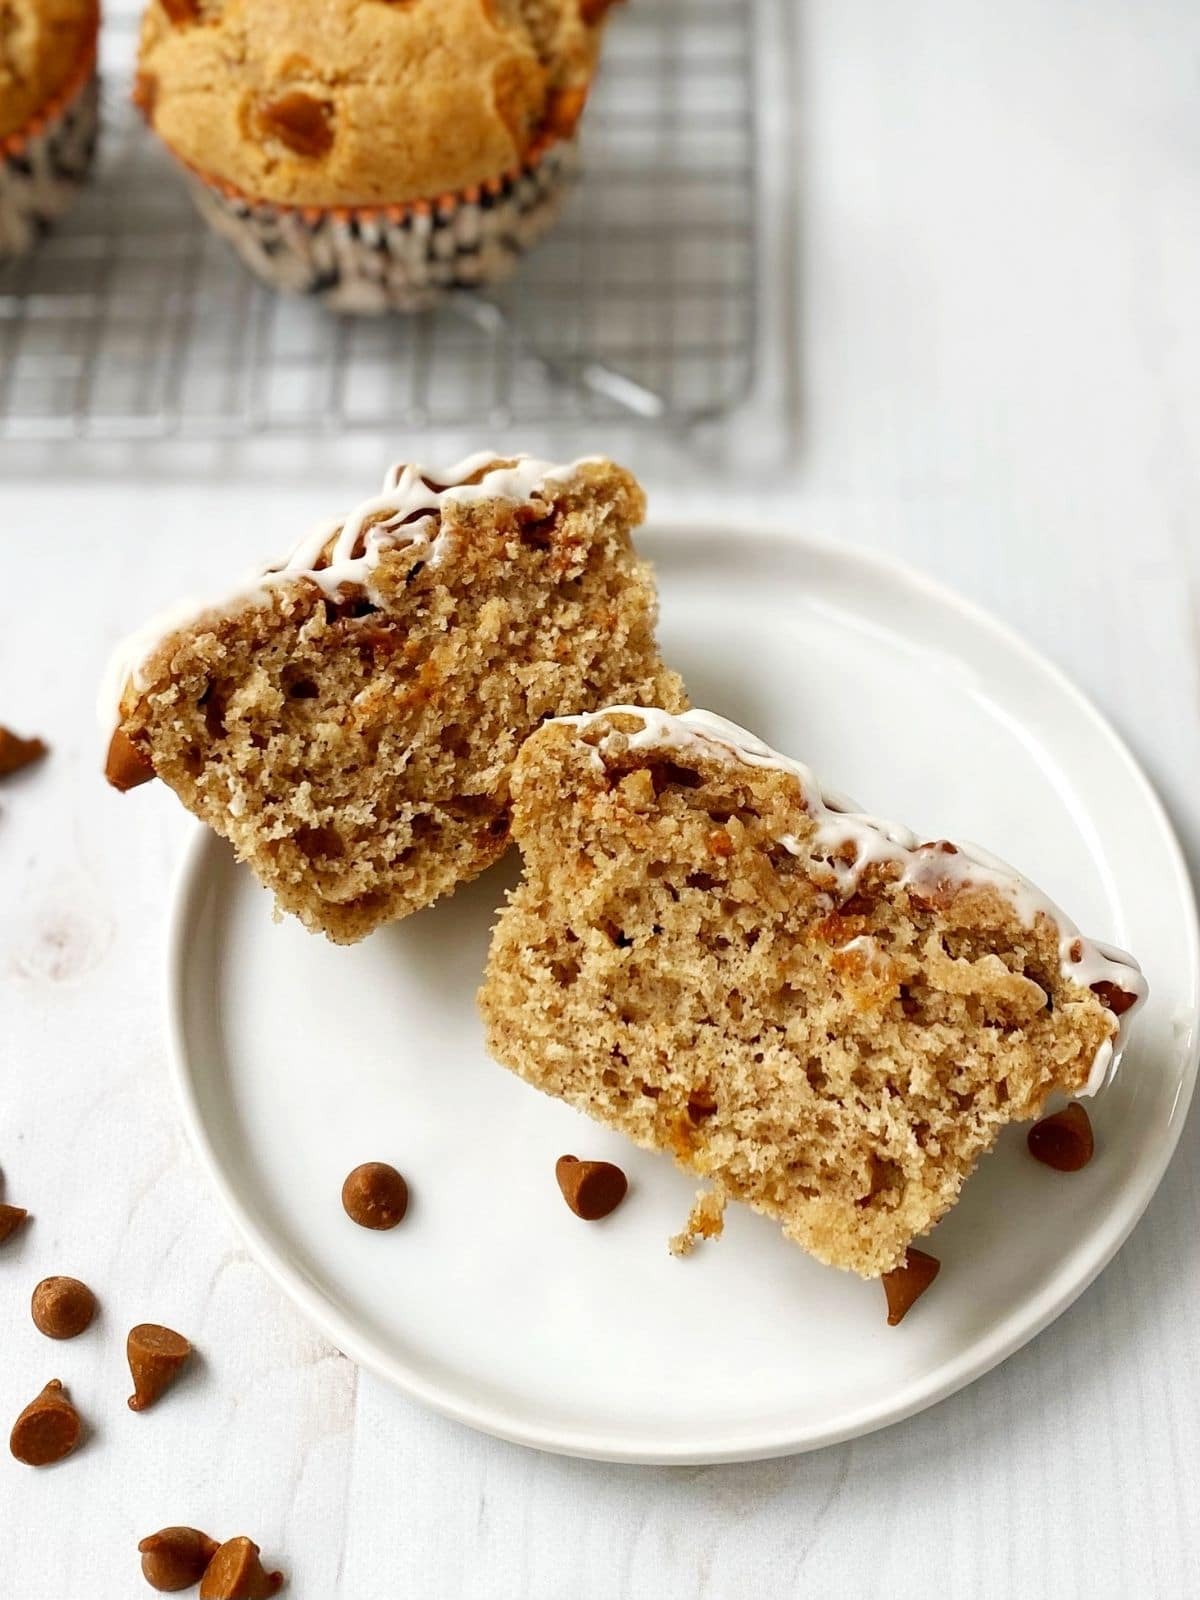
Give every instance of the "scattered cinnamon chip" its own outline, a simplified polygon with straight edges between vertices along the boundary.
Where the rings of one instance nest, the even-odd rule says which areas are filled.
[[[399,1171],[387,1163],[369,1162],[356,1167],[345,1179],[342,1189],[342,1203],[347,1215],[358,1225],[372,1230],[388,1230],[399,1224],[406,1214],[409,1197],[407,1183]]]
[[[22,738],[0,725],[0,777],[8,776],[43,758],[48,753],[48,746],[39,738]]]
[[[247,1537],[239,1536],[225,1542],[218,1547],[203,1575],[200,1588],[200,1600],[270,1600],[283,1585],[282,1572],[266,1572],[261,1564],[259,1547]]]
[[[882,1275],[888,1310],[887,1320],[889,1327],[898,1325],[916,1301],[930,1286],[939,1272],[941,1263],[937,1258],[910,1246],[906,1251],[904,1264]]]
[[[1079,1102],[1073,1102],[1064,1109],[1039,1120],[1028,1132],[1027,1143],[1030,1153],[1040,1162],[1060,1172],[1075,1172],[1086,1166],[1094,1155],[1094,1136],[1087,1110]]]
[[[36,1327],[48,1337],[60,1340],[72,1338],[83,1332],[91,1324],[96,1308],[95,1296],[85,1284],[74,1278],[63,1276],[54,1276],[42,1280],[34,1289],[31,1301],[31,1314]]]
[[[625,1173],[614,1164],[604,1161],[579,1160],[573,1155],[564,1155],[557,1160],[555,1171],[556,1179],[567,1205],[576,1215],[585,1220],[599,1220],[611,1214],[625,1197],[628,1185]]]
[[[107,782],[121,792],[126,792],[155,778],[155,771],[148,757],[119,727],[113,733],[107,752],[105,767],[105,775]]]
[[[28,1214],[27,1209],[7,1204],[0,1204],[0,1244],[4,1243],[26,1220]]]
[[[142,1411],[154,1403],[174,1379],[192,1351],[189,1341],[181,1335],[161,1325],[143,1324],[133,1327],[127,1338],[127,1357],[136,1392],[127,1400],[131,1410]]]
[[[174,1592],[194,1586],[201,1578],[219,1548],[218,1542],[195,1528],[184,1526],[168,1526],[141,1540],[137,1548],[142,1555],[141,1566],[143,1575],[151,1587],[161,1592]]]
[[[50,1380],[41,1392],[18,1416],[10,1436],[10,1451],[19,1462],[36,1467],[52,1464],[66,1457],[77,1447],[81,1432],[80,1418],[60,1380]]]

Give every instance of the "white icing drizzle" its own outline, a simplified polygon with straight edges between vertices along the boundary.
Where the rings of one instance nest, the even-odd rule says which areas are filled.
[[[372,594],[372,575],[384,553],[399,548],[423,548],[428,565],[437,566],[447,555],[449,543],[440,526],[445,506],[497,500],[522,504],[539,496],[541,490],[572,481],[583,467],[603,459],[589,456],[562,466],[525,455],[507,456],[484,450],[444,469],[399,463],[388,470],[381,493],[357,506],[343,521],[324,522],[304,536],[286,559],[254,568],[232,590],[212,601],[186,601],[160,614],[123,641],[113,653],[102,682],[98,711],[103,729],[110,733],[120,720],[120,702],[128,683],[144,688],[143,668],[166,636],[205,617],[219,618],[267,601],[273,589],[305,578],[314,583],[331,599],[348,586],[360,586]]]
[[[900,883],[931,886],[945,880],[960,886],[988,886],[1008,898],[1023,925],[1031,927],[1042,914],[1057,926],[1060,969],[1063,978],[1086,989],[1106,982],[1136,999],[1115,1021],[1115,1037],[1100,1045],[1081,1095],[1096,1095],[1114,1075],[1127,1039],[1129,1023],[1146,999],[1148,986],[1135,958],[1114,947],[1085,937],[1063,911],[1018,871],[979,846],[941,841],[924,843],[906,827],[867,814],[851,800],[823,786],[808,767],[777,752],[734,723],[702,709],[674,715],[657,708],[614,706],[595,712],[555,720],[582,730],[617,713],[639,718],[643,726],[626,736],[627,748],[715,754],[754,767],[780,770],[796,776],[803,792],[807,814],[814,820],[816,849],[828,862],[845,897],[853,893],[868,865],[890,862],[901,865]],[[790,854],[802,853],[796,836],[785,834],[777,842]],[[840,859],[847,843],[855,847],[853,862]],[[602,769],[605,741],[593,752]]]

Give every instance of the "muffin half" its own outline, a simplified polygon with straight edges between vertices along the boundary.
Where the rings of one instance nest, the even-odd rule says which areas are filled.
[[[548,723],[526,742],[512,771],[513,831],[524,858],[525,877],[498,920],[480,999],[491,1053],[520,1076],[713,1182],[717,1191],[777,1220],[786,1235],[822,1261],[872,1277],[899,1268],[911,1241],[935,1225],[1006,1123],[1038,1117],[1050,1093],[1092,1094],[1106,1081],[1146,985],[1133,959],[1088,939],[1023,877],[981,851],[942,840],[922,842],[904,828],[866,816],[744,730],[700,710],[678,716],[626,706]],[[692,1219],[695,1233],[719,1231],[719,1205]]]
[[[365,312],[419,308],[451,286],[477,286],[501,279],[553,219],[569,167],[572,139],[594,69],[607,0],[315,0],[293,7],[274,0],[151,0],[143,21],[135,97],[147,120],[190,173],[199,209],[259,276],[275,287],[316,295],[338,311]]]
[[[634,552],[630,533],[644,512],[643,494],[631,475],[601,458],[566,466],[483,454],[445,471],[404,465],[390,472],[381,492],[343,520],[322,525],[284,561],[261,569],[214,605],[185,607],[126,642],[114,658],[104,702],[111,738],[106,775],[122,790],[158,774],[201,819],[227,838],[285,910],[337,942],[353,942],[384,922],[406,916],[478,874],[509,846],[508,775],[521,742],[547,717],[613,697],[683,706],[681,681],[660,662],[654,638],[656,599],[649,569]]]

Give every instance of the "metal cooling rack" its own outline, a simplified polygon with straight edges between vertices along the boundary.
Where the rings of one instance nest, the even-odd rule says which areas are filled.
[[[133,32],[111,32],[105,46],[119,59],[105,73],[105,123],[97,172],[70,213],[27,259],[0,268],[0,438],[220,436],[508,422],[583,421],[634,416],[687,422],[723,413],[746,393],[753,373],[755,273],[753,0],[633,0],[610,25],[602,70],[584,121],[583,171],[559,223],[500,291],[460,295],[434,314],[361,319],[334,317],[311,303],[261,289],[196,215],[175,166],[141,125],[127,98]]]

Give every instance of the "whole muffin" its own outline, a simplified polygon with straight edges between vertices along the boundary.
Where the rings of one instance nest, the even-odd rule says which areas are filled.
[[[6,0],[0,7],[0,258],[27,251],[44,227],[68,207],[88,169],[94,148],[98,116],[96,42],[99,19],[97,0]]]
[[[553,216],[568,166],[567,154],[595,64],[600,28],[611,0],[151,0],[143,23],[135,97],[152,128],[190,171],[198,205],[254,271],[276,287],[317,294],[340,310],[369,311],[420,306],[451,285],[488,283],[504,275]]]

